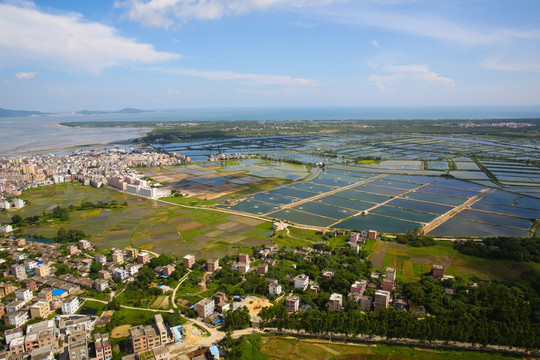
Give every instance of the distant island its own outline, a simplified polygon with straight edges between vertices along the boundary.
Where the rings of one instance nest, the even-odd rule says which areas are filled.
[[[8,109],[0,108],[0,117],[12,117],[33,116],[45,116],[48,114],[38,111],[18,110],[12,110]]]
[[[40,116],[59,115],[56,113],[49,113],[37,111],[21,110],[15,110],[0,108],[0,117],[12,117],[35,116]],[[152,112],[133,108],[125,108],[118,111],[100,111],[84,110],[78,111],[74,114],[83,115],[89,115],[112,114],[130,114]]]

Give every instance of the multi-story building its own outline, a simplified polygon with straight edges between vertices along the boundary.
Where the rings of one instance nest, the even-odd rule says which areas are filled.
[[[37,289],[37,284],[34,280],[30,279],[25,279],[21,280],[22,289],[27,289],[31,291],[33,291]]]
[[[118,269],[114,269],[112,277],[114,278],[112,279],[119,279],[122,281],[123,281],[129,278],[129,271],[123,268],[116,268]]]
[[[362,279],[358,281],[351,285],[350,289],[350,293],[353,294],[359,294],[361,297],[367,287],[367,280],[363,279]]]
[[[164,344],[168,343],[168,338],[169,340],[167,328],[164,322],[163,318],[161,314],[156,314],[154,317],[156,329],[160,337],[160,344]]]
[[[304,274],[298,274],[294,279],[294,287],[297,288],[305,290],[309,284],[309,276],[308,276]]]
[[[196,303],[196,309],[199,317],[204,318],[206,318],[213,314],[215,309],[215,304],[214,300],[209,298],[206,298]]]
[[[440,264],[433,264],[432,274],[434,279],[442,279],[444,276],[444,266]]]
[[[340,294],[334,293],[330,296],[329,300],[328,305],[329,310],[336,311],[340,311],[342,310],[342,306],[343,296]]]
[[[189,254],[183,257],[183,266],[184,266],[190,269],[193,265],[195,261],[195,256],[191,254]]]
[[[371,311],[373,306],[373,297],[371,296],[361,296],[359,300],[361,311]]]
[[[242,274],[247,274],[250,268],[250,264],[249,263],[239,262],[235,264],[236,269]]]
[[[386,270],[385,277],[386,279],[390,279],[391,281],[395,281],[396,279],[396,268],[392,267],[387,267]]]
[[[219,259],[217,258],[211,258],[211,259],[207,261],[207,267],[209,272],[214,272],[218,270],[219,266]]]
[[[239,262],[242,263],[250,263],[249,255],[244,253],[240,253],[242,254],[239,254]]]
[[[386,278],[382,280],[382,284],[381,286],[383,290],[388,291],[390,292],[394,290],[395,286],[395,282],[393,280]]]
[[[269,283],[269,291],[270,295],[278,295],[282,293],[282,288],[278,281],[276,280],[274,280]]]
[[[30,351],[46,346],[54,347],[56,338],[53,330],[45,330],[37,333],[27,334],[25,338],[25,351]]]
[[[112,259],[113,263],[117,264],[119,265],[124,263],[124,254],[121,252],[116,252],[112,254]]]
[[[69,360],[88,360],[89,358],[87,337],[84,331],[73,333],[67,336],[68,350]]]
[[[100,279],[109,280],[112,278],[111,273],[109,271],[105,270],[101,270],[99,271],[98,272],[98,276]]]
[[[33,269],[38,265],[37,261],[31,260],[26,260],[22,263],[24,263],[25,269],[27,271],[29,271]]]
[[[82,251],[87,251],[92,249],[92,244],[90,241],[82,239],[83,240],[79,240],[78,245],[79,249]]]
[[[28,320],[28,311],[16,311],[18,312],[9,313],[4,316],[4,320],[6,325],[12,325],[16,327],[20,327],[21,326]]]
[[[41,264],[41,265],[36,266],[34,270],[36,275],[38,276],[45,277],[50,275],[50,270],[49,266],[45,264]]]
[[[130,330],[133,351],[136,353],[150,349],[156,346],[161,345],[161,337],[153,326],[144,326],[140,325],[140,326],[131,327]]]
[[[166,276],[168,277],[172,275],[172,274],[175,270],[175,265],[171,264],[164,266],[162,270],[162,275]]]
[[[129,248],[124,250],[126,257],[131,258],[131,259],[136,258],[138,254],[138,250],[134,248]]]
[[[257,267],[257,273],[263,275],[267,273],[268,271],[268,263],[265,262],[261,264]]]
[[[21,300],[27,303],[33,298],[33,294],[31,290],[30,289],[26,289],[22,288],[15,291],[16,298]]]
[[[108,360],[112,359],[112,349],[110,344],[109,335],[108,333],[97,333],[94,334],[95,344],[95,348],[96,356],[97,360]]]
[[[45,319],[48,315],[50,312],[50,307],[49,302],[48,302],[41,300],[30,306],[30,315],[32,319],[36,318],[40,318]]]
[[[100,292],[102,292],[109,288],[109,284],[108,280],[100,279],[96,279],[93,284],[92,287],[96,290]]]
[[[107,259],[105,255],[101,254],[96,254],[95,258],[94,259],[97,264],[105,265],[107,263]]]
[[[18,299],[16,300],[11,302],[5,306],[5,309],[7,313],[14,313],[19,311],[24,307],[26,303],[25,304],[24,300]]]
[[[37,297],[40,299],[42,299],[45,301],[50,302],[52,299],[52,289],[48,288],[44,288],[39,292]]]
[[[78,297],[72,296],[63,301],[61,306],[63,315],[70,315],[75,314],[77,310],[78,310],[80,305]]]
[[[371,240],[376,240],[378,235],[378,232],[375,230],[368,230],[367,238]]]
[[[390,297],[390,293],[389,291],[381,290],[377,290],[375,294],[374,310],[376,311],[387,308],[389,304]]]
[[[300,298],[297,296],[288,296],[285,301],[285,305],[286,307],[288,312],[292,313],[296,313],[299,309]]]
[[[74,245],[69,245],[66,250],[68,255],[76,255],[80,253],[80,251],[78,247]]]
[[[170,357],[170,353],[167,347],[163,345],[159,345],[161,346],[154,347],[152,350],[154,356],[154,360],[170,360],[171,356]]]
[[[17,279],[22,279],[27,277],[24,265],[20,264],[15,264],[11,266],[11,272],[13,276]]]
[[[143,265],[149,262],[150,261],[150,257],[148,253],[146,252],[142,252],[137,255],[137,263]]]
[[[25,352],[24,341],[25,341],[25,337],[24,336],[13,339],[9,344],[9,349],[10,355],[12,355],[21,354]]]
[[[9,283],[0,283],[0,297],[2,297],[2,298],[13,292],[13,286]]]

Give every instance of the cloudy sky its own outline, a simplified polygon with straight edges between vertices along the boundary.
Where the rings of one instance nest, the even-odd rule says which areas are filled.
[[[0,107],[48,111],[109,110],[131,107],[147,109],[264,106],[536,105],[540,105],[540,0],[122,0],[76,1],[70,0],[26,1],[0,1]]]

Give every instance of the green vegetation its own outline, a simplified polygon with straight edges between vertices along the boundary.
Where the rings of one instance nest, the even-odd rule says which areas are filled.
[[[420,282],[405,284],[402,290],[403,296],[418,305],[424,306],[431,316],[422,316],[409,312],[403,312],[389,308],[376,312],[361,312],[358,304],[354,302],[346,302],[344,312],[326,311],[320,304],[312,309],[295,314],[289,314],[282,304],[268,308],[263,308],[259,315],[262,320],[261,326],[282,329],[302,329],[311,334],[343,334],[347,335],[366,334],[377,335],[390,338],[404,338],[426,340],[444,340],[466,342],[476,344],[495,344],[533,349],[540,347],[540,340],[537,335],[540,331],[540,325],[537,320],[540,315],[540,302],[539,289],[532,287],[538,285],[540,274],[536,273],[534,284],[524,280],[504,283],[495,281],[480,282],[478,287],[469,286],[462,280],[440,282],[429,278],[423,278]],[[445,287],[455,290],[455,295],[445,295]],[[313,300],[321,296],[311,294]]]
[[[89,239],[90,237],[81,230],[77,230],[73,229],[67,230],[66,229],[62,227],[62,228],[58,229],[57,233],[54,239],[57,242],[63,243],[67,243],[76,242],[83,239]]]
[[[512,260],[520,262],[527,262],[532,261],[540,264],[540,238],[526,238],[504,237],[490,238],[485,239],[481,242],[469,241],[462,243],[458,243],[454,246],[460,253],[484,258],[495,259],[503,259]]]
[[[536,119],[511,119],[515,122],[526,122],[534,125],[530,127],[522,127],[516,128],[485,126],[472,128],[458,126],[464,120],[324,120],[298,121],[294,120],[280,121],[228,121],[225,127],[223,121],[205,121],[198,123],[184,121],[163,123],[164,122],[113,122],[74,122],[62,123],[65,127],[153,127],[153,130],[142,139],[147,143],[160,143],[190,141],[201,139],[227,139],[241,137],[266,137],[290,134],[309,134],[334,133],[352,135],[357,134],[362,135],[378,133],[411,134],[460,135],[511,137],[537,138],[540,134],[540,121]],[[489,119],[491,120],[475,120],[475,124],[490,123],[509,120]],[[241,132],[236,130],[242,128]]]
[[[396,240],[398,243],[414,247],[421,247],[434,246],[436,243],[432,236],[425,236],[421,228],[416,228],[413,230],[407,230],[405,234],[400,234],[396,236]]]
[[[227,331],[237,330],[247,328],[251,325],[251,320],[248,309],[244,306],[235,310],[229,311],[226,313],[225,318],[224,330]]]
[[[349,342],[345,343],[318,339],[294,338],[276,335],[249,335],[236,340],[228,339],[224,343],[231,350],[227,359],[260,359],[293,360],[307,359],[314,360],[355,360],[359,359],[368,360],[392,360],[397,359],[426,360],[456,360],[460,359],[481,360],[502,360],[523,357],[488,352],[461,350],[451,350],[436,348],[422,348],[378,343],[374,344],[353,343]]]

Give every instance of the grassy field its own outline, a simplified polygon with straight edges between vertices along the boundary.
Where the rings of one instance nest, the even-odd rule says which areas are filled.
[[[474,275],[484,279],[496,278],[501,279],[509,279],[518,277],[521,272],[531,267],[538,267],[538,264],[530,264],[504,260],[493,260],[463,255],[453,249],[453,243],[449,241],[438,241],[436,246],[415,248],[393,242],[377,240],[369,242],[362,248],[370,253],[369,258],[372,262],[375,269],[383,271],[387,266],[396,267],[398,279],[407,280],[416,280],[423,274],[430,272],[434,263],[445,265],[445,274],[459,276],[467,279]]]
[[[79,229],[92,236],[91,241],[100,249],[106,248],[135,246],[139,248],[182,256],[188,253],[193,253],[198,257],[221,257],[228,254],[236,254],[239,248],[271,243],[267,238],[272,232],[271,223],[251,218],[203,209],[188,209],[152,200],[137,197],[105,188],[98,189],[76,183],[66,183],[25,191],[20,197],[31,203],[22,209],[0,213],[0,223],[9,223],[11,216],[18,214],[24,217],[39,214],[45,211],[49,211],[57,205],[66,206],[84,201],[112,201],[127,202],[128,207],[115,209],[97,209],[71,212],[69,222],[25,227],[24,234],[37,234],[47,237],[53,237],[58,228]]]
[[[426,349],[403,346],[399,346],[379,344],[374,345],[370,344],[338,343],[321,340],[299,339],[291,337],[269,336],[262,336],[260,340],[260,352],[257,357],[258,359],[281,360],[294,360],[299,359],[322,360],[338,359],[341,360],[399,360],[403,359],[426,360],[461,359],[481,360],[486,359],[516,359],[521,358],[501,354],[485,353],[481,352],[454,350]]]

